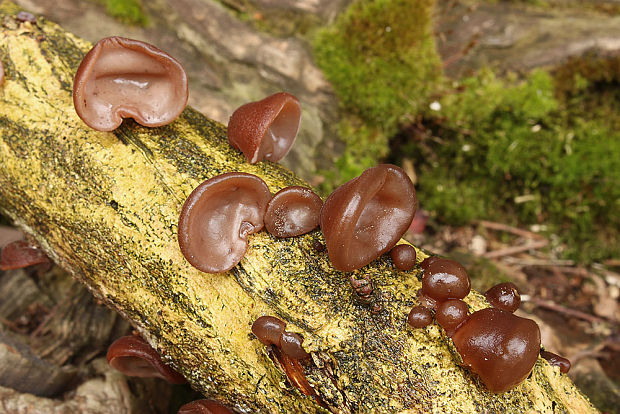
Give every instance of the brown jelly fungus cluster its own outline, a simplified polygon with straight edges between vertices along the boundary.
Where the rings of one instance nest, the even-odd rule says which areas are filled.
[[[224,272],[237,265],[246,252],[248,244],[248,236],[261,230],[264,224],[263,220],[267,204],[271,197],[269,190],[264,181],[255,175],[238,172],[233,172],[216,176],[203,182],[189,196],[183,206],[178,223],[178,239],[181,251],[190,264],[203,272],[212,273]]]
[[[509,312],[514,313],[519,308],[521,301],[516,285],[510,282],[501,283],[494,286],[485,292],[485,296],[487,300],[493,307]]]
[[[469,316],[463,324],[457,329],[452,338],[455,346],[462,358],[464,365],[479,376],[489,390],[496,393],[507,391],[520,383],[528,376],[538,357],[540,348],[540,330],[534,321],[516,316],[509,312],[493,308],[488,308],[476,312]]]
[[[540,353],[541,357],[547,361],[550,365],[559,367],[561,373],[568,373],[571,367],[571,363],[568,359],[551,352],[545,350],[541,350]]]
[[[80,65],[74,78],[73,100],[77,115],[91,128],[101,131],[112,131],[122,124],[123,118],[132,118],[142,125],[150,127],[165,125],[176,119],[185,108],[188,98],[188,83],[186,74],[180,63],[165,52],[149,44],[140,41],[115,36],[102,39],[87,53]]]
[[[48,257],[43,250],[25,241],[15,241],[5,246],[0,253],[0,270],[9,270],[22,268],[42,264],[49,264],[51,263]]]
[[[297,236],[307,233],[315,229],[319,223],[320,211],[323,204],[321,198],[308,188],[299,186],[290,186],[278,191],[269,202],[267,206],[264,218],[265,226],[268,232],[274,236],[283,238]]]
[[[286,323],[280,319],[270,316],[260,316],[253,324],[251,329],[254,335],[265,345],[274,345],[284,354],[290,358],[297,360],[302,360],[311,357],[302,347],[303,339],[299,334],[285,331]]]
[[[149,345],[145,340],[138,336],[126,336],[118,339],[109,346],[107,354],[107,360],[110,366],[128,376],[143,377],[155,377],[164,379],[171,383],[180,384],[187,382],[181,374],[164,364],[158,352]]]
[[[324,235],[330,261],[337,270],[348,272],[361,268],[392,248],[402,236],[411,223],[417,207],[417,200],[413,184],[405,172],[401,169],[393,165],[384,164],[368,169],[359,176],[338,187],[326,200],[321,211],[320,225]]]
[[[390,255],[394,264],[396,268],[400,270],[407,271],[412,270],[416,263],[416,252],[414,247],[410,245],[405,244],[401,244],[396,246],[390,251]]]
[[[235,414],[232,410],[227,407],[219,402],[214,400],[201,399],[188,403],[184,405],[179,409],[177,414]]]
[[[230,118],[228,125],[228,140],[233,147],[242,151],[247,161],[252,164],[265,159],[276,163],[287,154],[293,144],[297,134],[301,117],[301,106],[299,100],[294,96],[288,93],[280,92],[267,97],[262,100],[245,104],[237,109]]]

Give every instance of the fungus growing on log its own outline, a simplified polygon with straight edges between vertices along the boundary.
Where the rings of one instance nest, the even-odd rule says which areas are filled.
[[[521,301],[516,285],[510,282],[504,282],[496,285],[487,290],[484,295],[491,305],[496,308],[513,313],[519,308]]]
[[[436,261],[442,259],[438,256],[428,256],[430,257],[426,257],[420,264],[420,267],[424,270],[426,270],[428,267],[429,266]]]
[[[277,192],[269,202],[267,206],[264,218],[266,228],[269,233],[277,237],[283,238],[297,236],[310,232],[318,226],[319,222],[321,208],[323,204],[321,198],[308,188],[299,186],[288,186]]]
[[[390,252],[390,255],[397,269],[405,271],[411,270],[415,266],[416,262],[416,252],[414,247],[410,245],[406,244],[396,245]]]
[[[4,67],[2,61],[0,61],[0,85],[2,85],[4,80]]]
[[[411,310],[408,316],[407,322],[411,327],[416,328],[421,328],[429,325],[432,323],[433,317],[432,313],[428,307],[422,306],[414,306]]]
[[[541,350],[540,353],[541,357],[547,361],[550,365],[559,367],[561,373],[568,373],[571,367],[571,363],[568,359],[554,353],[545,350]]]
[[[539,355],[541,338],[539,328],[534,321],[516,316],[509,312],[493,308],[486,308],[470,315],[455,332],[452,338],[454,343],[466,366],[479,376],[489,390],[496,393],[507,391],[522,382],[530,373]]]
[[[25,241],[21,240],[10,243],[3,248],[0,254],[0,270],[9,270],[22,268],[42,264],[50,264],[51,262],[49,258],[43,250]]]
[[[285,330],[287,323],[273,316],[260,316],[253,324],[251,329],[253,334],[258,338],[260,342],[266,345],[274,345],[279,346],[281,337]]]
[[[180,63],[165,52],[149,44],[136,40],[114,36],[102,39],[86,54],[78,69],[74,79],[73,100],[77,115],[91,128],[101,131],[112,131],[122,124],[123,118],[133,117],[140,125],[152,127],[169,124],[178,117],[185,107],[188,99],[188,84],[186,74]]]
[[[449,299],[462,299],[470,292],[471,282],[463,266],[454,260],[446,259],[438,259],[429,264],[425,269],[422,281],[422,293],[436,300],[441,301]]]
[[[298,360],[309,358],[310,354],[305,351],[302,346],[303,338],[299,334],[295,333],[288,332],[284,332],[281,336],[280,341],[280,347],[283,353],[292,358]]]
[[[417,200],[413,184],[405,172],[394,165],[384,164],[368,169],[360,175],[337,188],[326,200],[321,211],[320,223],[326,242],[329,258],[336,269],[342,271],[353,271],[366,265],[393,247],[402,236],[411,223],[417,207]]]
[[[459,299],[450,299],[442,302],[438,305],[435,317],[438,324],[446,331],[447,335],[451,337],[462,322],[467,318],[468,312],[468,308],[466,303]]]
[[[263,219],[266,207],[271,195],[265,182],[255,175],[239,172],[232,172],[219,175],[203,182],[192,192],[185,202],[180,215],[178,227],[178,240],[181,251],[190,264],[203,272],[212,273],[224,272],[237,265],[247,251],[248,236],[261,230],[264,224]]]
[[[184,405],[179,409],[177,414],[235,414],[232,410],[227,407],[219,402],[214,400],[201,399],[188,403]]]
[[[258,101],[248,103],[238,108],[231,116],[228,125],[228,140],[233,147],[242,151],[247,161],[252,164],[265,159],[276,163],[287,154],[293,143],[297,134],[301,117],[301,106],[299,100],[294,96],[285,92],[280,92]]]
[[[108,349],[107,356],[107,360],[110,366],[128,376],[143,377],[156,377],[164,379],[171,383],[180,384],[187,382],[181,374],[164,364],[158,352],[154,349],[143,339],[137,336],[132,335],[122,337],[113,342]]]

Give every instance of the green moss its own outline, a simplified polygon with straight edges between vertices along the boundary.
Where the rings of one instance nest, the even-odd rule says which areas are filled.
[[[427,122],[432,132],[430,139],[405,142],[401,149],[414,160],[420,180],[418,187],[419,197],[424,208],[435,212],[438,219],[455,224],[467,223],[476,218],[490,218],[521,225],[544,224],[569,245],[567,255],[584,262],[610,257],[618,248],[617,224],[620,220],[620,183],[617,177],[620,170],[620,133],[616,127],[620,121],[618,102],[610,98],[601,101],[599,93],[585,93],[593,90],[592,80],[573,70],[570,85],[560,88],[550,73],[540,70],[532,73],[524,80],[496,78],[492,72],[484,71],[455,85],[455,89],[440,100],[442,108],[439,113],[427,113]]]
[[[97,0],[100,4],[104,5],[108,14],[112,17],[124,23],[141,26],[146,26],[148,23],[148,16],[144,13],[141,0]]]
[[[379,127],[386,132],[392,132],[399,122],[417,113],[420,107],[427,99],[440,77],[439,61],[431,32],[431,16],[434,0],[373,0],[355,2],[338,19],[334,25],[319,32],[314,43],[317,62],[335,88],[341,103],[348,112],[355,114],[370,125]]]

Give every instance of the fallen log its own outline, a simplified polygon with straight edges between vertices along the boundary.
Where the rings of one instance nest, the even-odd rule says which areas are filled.
[[[0,90],[0,211],[39,242],[50,257],[88,287],[95,296],[123,315],[195,388],[207,396],[218,398],[241,412],[457,412],[596,412],[569,379],[540,358],[527,381],[503,395],[490,393],[474,376],[458,365],[458,355],[438,325],[418,330],[407,329],[406,318],[420,286],[418,270],[399,273],[385,256],[353,275],[369,275],[375,286],[370,303],[356,299],[347,276],[331,267],[326,254],[312,247],[323,239],[319,231],[291,239],[277,239],[264,232],[251,236],[249,250],[240,264],[225,274],[203,274],[189,265],[178,248],[176,231],[178,215],[185,199],[201,181],[228,171],[244,171],[264,178],[273,193],[287,185],[300,185],[304,183],[283,167],[265,161],[251,166],[227,143],[225,127],[188,108],[172,125],[148,129],[128,120],[111,134],[91,130],[75,114],[71,94],[74,72],[91,45],[40,17],[33,23],[16,20],[17,7],[8,1],[0,1],[0,56],[6,75]],[[252,322],[262,315],[274,315],[288,322],[287,330],[300,333],[312,358],[303,373],[317,397],[303,395],[287,378],[271,352],[250,333]],[[484,297],[473,291],[465,300],[475,310],[487,307]]]

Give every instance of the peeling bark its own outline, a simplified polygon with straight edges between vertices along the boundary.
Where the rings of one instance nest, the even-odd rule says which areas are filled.
[[[5,81],[0,90],[0,210],[39,242],[51,258],[90,288],[93,294],[126,317],[196,389],[244,412],[325,412],[313,398],[304,396],[288,382],[263,345],[250,334],[251,323],[261,315],[274,315],[288,322],[287,330],[303,334],[305,348],[312,353],[312,362],[305,367],[306,377],[322,401],[334,412],[515,412],[592,412],[596,411],[566,376],[539,359],[530,378],[510,392],[495,396],[457,364],[458,357],[450,342],[436,325],[421,330],[408,330],[405,319],[420,285],[418,271],[398,272],[386,256],[355,273],[370,275],[376,287],[370,304],[358,301],[344,274],[333,269],[325,253],[316,253],[312,243],[324,240],[319,231],[291,239],[276,239],[265,232],[251,236],[248,252],[239,265],[226,274],[208,275],[193,269],[180,254],[176,234],[177,216],[186,197],[203,180],[228,171],[243,171],[263,177],[273,193],[285,186],[304,184],[289,171],[272,163],[245,164],[243,156],[228,145],[224,127],[189,108],[172,125],[149,129],[128,121],[111,134],[91,130],[76,116],[71,99],[72,76],[90,45],[39,17],[35,25],[16,21],[17,7],[3,0],[0,4],[0,57],[5,67]],[[483,297],[474,291],[465,299],[474,311],[487,306]]]

